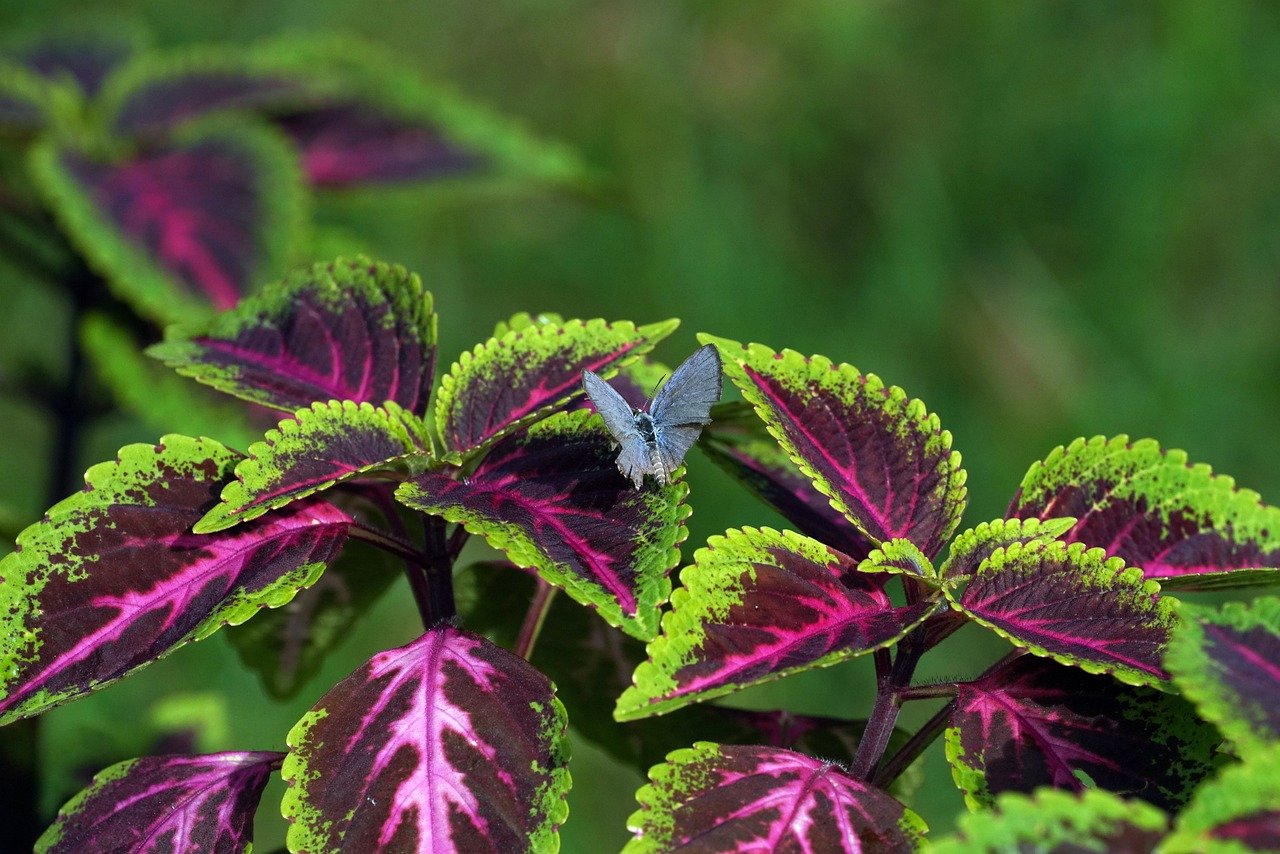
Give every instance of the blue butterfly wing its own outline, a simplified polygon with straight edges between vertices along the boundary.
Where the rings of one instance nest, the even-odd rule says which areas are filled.
[[[604,421],[605,425],[621,449],[617,462],[619,471],[631,480],[637,489],[642,486],[645,474],[650,473],[648,446],[636,428],[634,413],[623,397],[605,381],[589,370],[584,370],[582,374],[584,389]]]
[[[720,399],[722,370],[719,354],[713,345],[705,345],[690,356],[677,368],[655,396],[649,413],[659,429],[675,426],[704,425],[710,423],[710,408]]]

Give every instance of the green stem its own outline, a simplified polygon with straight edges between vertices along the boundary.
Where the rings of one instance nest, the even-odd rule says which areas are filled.
[[[513,651],[527,661],[531,659],[534,647],[557,589],[538,576],[537,586],[521,626]]]

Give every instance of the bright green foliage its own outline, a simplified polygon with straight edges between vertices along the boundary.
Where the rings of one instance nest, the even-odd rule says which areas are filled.
[[[250,446],[246,458],[235,467],[236,479],[228,483],[221,493],[221,503],[212,508],[194,527],[195,533],[212,533],[258,517],[267,512],[355,477],[392,467],[410,457],[426,457],[430,446],[425,424],[389,400],[382,408],[347,400],[313,404],[312,408],[298,410],[293,419],[284,419],[261,440]]]
[[[244,407],[197,386],[144,356],[132,336],[104,315],[96,314],[86,317],[81,326],[80,341],[95,369],[112,392],[121,407],[156,431],[174,430],[187,435],[212,437],[233,448],[246,449],[260,436],[260,429],[250,424]]]
[[[1233,741],[1242,757],[1280,742],[1280,621],[1280,598],[1266,597],[1247,603],[1229,602],[1217,610],[1181,602],[1177,608],[1181,621],[1172,636],[1164,663],[1179,688],[1195,704],[1202,718],[1217,725],[1223,734]]]
[[[722,356],[726,375],[756,409],[768,429],[799,468],[840,512],[875,542],[893,538],[909,538],[928,555],[936,554],[958,525],[968,498],[959,452],[951,450],[951,435],[918,399],[912,399],[898,386],[886,386],[880,378],[819,355],[808,357],[789,349],[777,353],[761,344],[746,345],[700,333],[699,342],[715,344]]]
[[[130,240],[104,213],[100,205],[62,165],[64,153],[71,151],[48,139],[30,149],[30,169],[38,187],[72,241],[115,294],[143,316],[162,323],[208,318],[213,313],[210,304],[158,265],[153,255]],[[296,261],[306,243],[310,204],[293,150],[279,134],[266,128],[202,126],[175,138],[176,145],[191,145],[211,141],[246,155],[253,165],[257,194],[262,202],[253,234],[261,242],[260,262],[248,275],[251,283],[268,281]]]
[[[11,135],[31,133],[40,129],[48,120],[49,102],[52,94],[45,82],[22,66],[5,60],[0,60],[0,138]]]
[[[1243,762],[1226,767],[1216,779],[1200,786],[1189,804],[1175,817],[1173,832],[1159,849],[1162,854],[1247,854],[1254,851],[1274,850],[1276,828],[1280,821],[1280,742],[1264,748],[1249,751],[1242,756]],[[1256,847],[1245,841],[1251,836],[1260,844]]]
[[[509,329],[501,338],[492,338],[463,354],[441,381],[435,404],[435,423],[446,449],[455,455],[473,454],[514,429],[539,418],[581,391],[580,372],[586,367],[608,378],[619,368],[647,352],[678,327],[678,321],[671,320],[638,327],[627,321],[609,323],[601,319],[573,320],[558,324],[550,322]]]
[[[1035,519],[1021,520],[1016,519],[996,520],[982,523],[956,536],[951,544],[949,553],[938,573],[949,585],[962,584],[995,551],[1017,543],[1052,541],[1070,529],[1076,520],[1069,518],[1042,520]]]
[[[1053,788],[1041,788],[1031,796],[1007,792],[998,798],[994,810],[984,810],[961,816],[957,833],[934,841],[929,850],[941,854],[1004,854],[1009,851],[1036,854],[1068,850],[1080,852],[1145,851],[1163,835],[1168,825],[1168,819],[1161,810],[1142,801],[1127,801],[1105,790],[1089,789],[1078,795]]]

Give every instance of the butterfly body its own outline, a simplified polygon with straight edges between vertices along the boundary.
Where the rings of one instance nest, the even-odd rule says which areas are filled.
[[[662,485],[668,484],[704,426],[710,423],[710,408],[719,398],[721,391],[721,365],[718,353],[713,346],[707,345],[696,351],[680,365],[653,398],[649,411],[633,410],[616,390],[592,371],[583,371],[584,388],[620,448],[617,464],[619,471],[631,480],[636,489],[640,488],[646,475],[652,476]]]

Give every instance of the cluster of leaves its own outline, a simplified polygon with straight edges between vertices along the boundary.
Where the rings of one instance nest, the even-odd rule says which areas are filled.
[[[285,779],[289,850],[555,850],[568,786],[567,722],[622,761],[649,769],[628,850],[909,850],[921,846],[926,825],[909,807],[915,758],[939,737],[973,815],[945,845],[962,851],[1070,843],[1100,850],[1199,850],[1219,839],[1264,849],[1280,821],[1280,791],[1267,773],[1280,749],[1280,602],[1215,611],[1178,603],[1167,594],[1271,582],[1280,558],[1280,512],[1177,452],[1124,437],[1075,441],[1031,467],[1006,515],[956,534],[966,502],[965,475],[949,435],[918,399],[846,364],[707,336],[745,402],[718,406],[702,448],[795,527],[731,529],[696,551],[671,588],[688,510],[683,479],[636,489],[615,468],[611,437],[581,395],[581,371],[600,373],[636,407],[665,370],[645,355],[676,326],[515,315],[435,380],[436,314],[421,281],[401,268],[354,257],[297,271],[218,317],[172,327],[150,354],[201,384],[287,415],[243,454],[210,439],[170,435],[89,470],[85,490],[53,506],[0,565],[0,724],[26,717],[86,694],[228,624],[245,660],[275,692],[292,693],[392,576],[383,563],[339,560],[347,540],[364,540],[401,562],[426,628],[412,644],[379,653],[324,695],[287,735],[288,751],[147,757],[111,767],[64,807],[39,848],[70,852],[94,844],[239,849],[247,844],[264,783],[278,769]],[[870,717],[852,721],[722,708],[706,702],[764,681],[868,654],[877,666]],[[1004,636],[1014,649],[974,679],[915,684],[920,658],[968,623]],[[943,698],[946,705],[915,733],[895,727],[902,703]],[[455,567],[472,534],[506,555],[507,561]]]
[[[207,423],[224,424],[224,436],[250,439],[259,429],[245,425],[243,415],[208,404],[140,355],[164,324],[209,318],[305,260],[360,249],[359,237],[317,224],[314,201],[332,192],[436,183],[468,189],[586,182],[586,170],[569,151],[536,138],[356,38],[331,36],[287,37],[251,44],[146,50],[143,35],[115,21],[9,38],[0,48],[0,254],[9,263],[66,292],[73,307],[74,371],[83,352],[120,405],[156,429],[196,429]],[[33,376],[22,390],[68,422],[85,421],[97,402],[73,376],[63,392],[49,392],[57,382]]]

